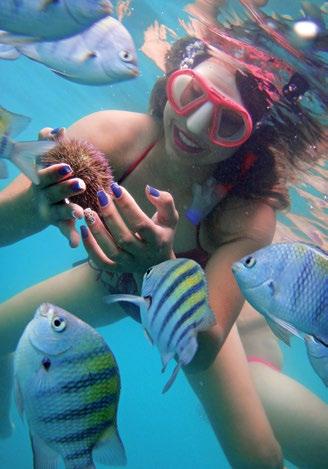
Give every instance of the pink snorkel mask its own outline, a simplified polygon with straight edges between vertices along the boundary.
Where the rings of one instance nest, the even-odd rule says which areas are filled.
[[[198,57],[205,54],[207,48],[206,43],[200,40],[196,40],[187,46],[185,50],[183,59],[180,64],[179,69],[173,72],[168,78],[166,88],[168,99],[173,109],[178,115],[186,116],[188,127],[191,131],[199,132],[199,129],[207,127],[209,140],[216,145],[223,147],[236,147],[242,144],[248,139],[252,132],[253,128],[252,118],[246,108],[235,101],[214,87],[212,83],[192,69]]]

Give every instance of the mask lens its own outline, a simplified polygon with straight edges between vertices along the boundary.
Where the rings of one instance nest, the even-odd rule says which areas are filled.
[[[242,136],[245,131],[245,124],[243,119],[241,115],[235,111],[227,109],[222,109],[221,113],[218,127],[217,132],[217,136],[222,139],[227,138],[225,139],[237,140]]]
[[[175,78],[172,88],[172,93],[175,104],[181,109],[192,103],[200,98],[204,96],[204,92],[200,86],[196,79],[191,76],[187,75],[180,75]]]

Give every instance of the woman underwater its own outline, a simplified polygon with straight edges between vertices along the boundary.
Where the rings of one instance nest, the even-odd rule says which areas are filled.
[[[205,42],[190,37],[176,42],[167,56],[165,77],[156,83],[152,94],[149,114],[120,111],[101,111],[85,117],[66,130],[65,136],[90,141],[109,157],[116,182],[111,186],[111,194],[99,192],[99,206],[105,225],[95,212],[86,211],[85,216],[88,227],[82,227],[82,237],[91,261],[27,289],[0,305],[1,355],[13,352],[24,327],[39,304],[46,300],[69,310],[94,326],[106,325],[127,315],[123,308],[105,306],[103,296],[114,291],[121,276],[132,272],[135,281],[125,293],[134,293],[145,270],[150,266],[175,256],[192,257],[206,267],[210,304],[217,317],[217,325],[200,335],[199,352],[191,365],[183,371],[202,403],[214,430],[232,467],[245,468],[282,468],[284,456],[301,467],[318,467],[327,459],[328,407],[302,386],[267,365],[272,363],[280,368],[279,350],[264,324],[249,310],[241,315],[240,331],[244,337],[244,350],[235,324],[244,302],[231,271],[231,263],[271,242],[275,231],[276,211],[288,206],[287,183],[292,180],[293,170],[300,161],[309,162],[316,158],[306,150],[322,138],[322,128],[305,109],[299,116],[299,105],[273,90],[284,101],[285,119],[270,119],[270,110],[274,105],[269,93],[249,71],[236,68],[224,53],[217,51],[214,57]],[[79,242],[72,212],[80,213],[76,206],[59,202],[85,189],[69,170],[63,177],[63,164],[40,170],[41,185],[33,187],[24,176],[19,176],[1,195],[0,212],[3,220],[15,211],[15,221],[1,233],[1,244],[8,244],[53,224],[59,225],[74,247]],[[212,187],[216,198],[204,207]],[[50,137],[50,128],[40,132],[43,138]],[[8,369],[8,358],[3,358],[3,369]],[[4,385],[3,394],[9,393]],[[6,408],[3,412],[8,423]]]

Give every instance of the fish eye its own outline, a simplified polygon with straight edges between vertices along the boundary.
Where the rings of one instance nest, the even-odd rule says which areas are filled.
[[[256,264],[256,260],[255,257],[251,256],[250,256],[246,258],[244,262],[245,267],[250,268],[251,268]]]
[[[51,322],[51,325],[53,329],[57,332],[62,332],[66,327],[66,320],[58,316],[54,316]]]
[[[121,50],[119,53],[119,56],[123,61],[128,62],[132,61],[133,57],[131,53],[129,51],[125,50]]]

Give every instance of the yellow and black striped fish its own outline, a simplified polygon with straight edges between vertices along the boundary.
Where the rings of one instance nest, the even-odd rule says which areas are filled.
[[[177,357],[177,365],[170,379],[162,391],[167,391],[172,384],[181,366],[189,364],[195,355],[198,347],[197,336],[198,331],[204,330],[215,324],[215,317],[208,304],[207,285],[204,271],[198,263],[189,259],[180,258],[163,262],[147,270],[144,276],[142,287],[141,297],[130,295],[110,295],[104,299],[109,304],[115,301],[128,301],[138,304],[140,308],[141,320],[144,328],[152,343],[156,344],[160,352],[164,371],[171,358]]]
[[[62,456],[66,468],[81,467],[95,468],[93,461],[99,459],[104,463],[110,465],[124,465],[126,461],[125,451],[117,429],[117,412],[120,390],[120,381],[119,372],[114,356],[103,338],[91,327],[76,317],[59,307],[45,303],[38,308],[34,317],[27,326],[18,344],[15,356],[16,401],[20,413],[25,412],[31,437],[34,461],[34,467],[55,467],[58,456]]]

